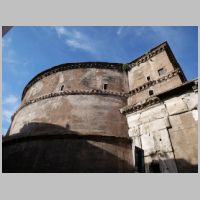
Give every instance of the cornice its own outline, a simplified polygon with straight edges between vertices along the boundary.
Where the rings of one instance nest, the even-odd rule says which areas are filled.
[[[132,96],[136,94],[136,93],[140,93],[140,92],[145,90],[155,85],[168,80],[177,75],[182,72],[178,69],[177,69],[175,70],[174,70],[167,74],[167,75],[160,78],[156,80],[149,81],[140,86],[139,86],[136,88],[135,88],[129,92],[129,96]]]
[[[21,104],[21,105],[16,112],[12,115],[11,119],[13,120],[16,114],[24,107],[37,102],[42,100],[51,98],[60,96],[75,95],[108,95],[117,96],[125,98],[127,98],[127,93],[113,91],[107,90],[98,90],[93,89],[91,90],[68,90],[59,92],[51,93],[35,98]]]
[[[154,97],[150,97],[143,101],[133,105],[126,106],[120,109],[120,112],[123,114],[127,114],[141,110],[145,108],[153,105],[157,103],[160,103],[160,98],[156,97],[158,96],[152,96]]]
[[[138,111],[153,105],[159,103],[163,102],[164,100],[169,98],[172,96],[177,95],[175,96],[180,95],[186,92],[191,92],[198,93],[198,80],[197,79],[189,81],[188,81],[184,83],[183,84],[171,89],[165,91],[157,94],[142,101],[136,104],[131,105],[127,106],[124,107],[120,109],[120,112],[123,114],[127,114]]]
[[[153,57],[162,52],[167,49],[165,48],[169,46],[167,42],[165,42],[152,49],[146,53],[132,61],[133,62],[128,63],[129,65],[129,67],[130,69],[136,66],[139,66],[140,64],[145,62],[149,60]]]
[[[22,99],[21,97],[22,101],[28,89],[34,84],[40,80],[55,73],[68,70],[83,68],[89,68],[106,69],[111,69],[121,71],[121,72],[124,71],[122,66],[124,65],[120,63],[116,63],[100,62],[83,62],[79,63],[69,63],[63,64],[56,66],[55,66],[44,71],[40,73],[36,76],[30,81],[29,82],[24,89],[22,95]]]

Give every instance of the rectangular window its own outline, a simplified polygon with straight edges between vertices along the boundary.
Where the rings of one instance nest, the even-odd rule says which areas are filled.
[[[149,90],[149,94],[150,96],[154,94],[153,90]]]
[[[108,84],[103,84],[103,90],[107,90]]]
[[[165,74],[165,72],[164,68],[162,68],[158,70],[159,77],[160,76],[161,76]]]
[[[62,85],[60,89],[62,92],[64,88],[64,85]]]

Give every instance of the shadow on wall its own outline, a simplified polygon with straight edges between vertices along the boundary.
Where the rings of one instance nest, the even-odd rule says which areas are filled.
[[[78,132],[70,131],[70,126],[63,127],[55,125],[42,123],[31,123],[24,126],[21,130],[19,134],[8,136],[3,139],[2,150],[2,172],[52,172],[68,172],[72,173],[89,172],[93,173],[110,172],[108,173],[117,172],[134,172],[132,158],[131,141],[127,138],[123,138],[110,136],[86,135],[82,135]]]
[[[198,173],[198,165],[194,165],[183,159],[176,159],[175,162],[177,167],[178,173]],[[159,162],[153,162],[149,164],[149,169],[150,173],[161,173],[161,169],[159,165]],[[166,159],[165,161],[164,159],[164,163],[168,166],[170,166],[170,164],[174,161],[170,159]]]
[[[2,173],[11,172],[52,172],[83,173],[85,172],[90,173],[113,173],[122,172],[127,173],[134,172],[132,157],[131,143],[130,139],[121,137],[108,136],[92,135],[94,134],[82,135],[77,132],[70,130],[70,126],[67,124],[65,128],[60,126],[42,123],[31,123],[24,126],[21,130],[19,134],[3,137],[2,152]],[[194,165],[183,159],[176,159],[177,168],[179,173],[198,173],[198,165]],[[142,158],[138,157],[137,170],[140,174],[144,172],[144,163],[141,163]],[[160,170],[156,164],[151,167],[151,173],[160,173]],[[166,159],[165,163],[171,163],[171,159]],[[138,165],[139,162],[142,165]]]
[[[180,173],[198,173],[198,167],[197,163],[196,165],[194,165],[183,159],[176,159],[177,168]]]
[[[176,173],[177,171],[177,169],[179,173],[198,173],[198,164],[192,164],[184,159],[176,159],[174,164],[174,159],[167,158],[165,154],[166,153],[163,153],[165,157],[165,159],[161,159],[151,160],[153,161],[149,163],[145,163],[144,160],[144,150],[138,147],[135,147],[135,171],[139,173],[145,173],[145,169],[147,173],[169,173],[169,168],[167,167],[170,167],[170,172],[172,173]],[[159,155],[161,156],[162,154],[160,153]],[[157,157],[156,153],[155,156]],[[175,167],[174,165],[175,163]]]

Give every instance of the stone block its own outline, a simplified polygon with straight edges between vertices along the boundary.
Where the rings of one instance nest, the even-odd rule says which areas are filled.
[[[144,156],[151,155],[151,154],[155,154],[156,152],[154,139],[152,135],[150,133],[149,135],[145,134],[146,135],[141,135],[141,138],[142,148],[144,151]]]
[[[140,125],[140,134],[146,134],[159,130],[165,129],[171,126],[169,122],[168,117],[163,117],[165,118],[158,119],[153,121],[149,123],[147,123]]]
[[[164,152],[172,152],[172,148],[171,143],[169,136],[168,130],[166,129],[162,129],[164,130],[160,130],[153,133],[155,142],[155,146],[156,150],[163,153]]]
[[[195,115],[199,114],[197,113],[199,112],[194,110],[194,112],[192,111],[186,112],[178,115],[170,116],[169,115],[169,120],[173,131],[181,130],[186,129],[186,130],[196,126],[196,121],[194,120],[194,115]],[[196,117],[198,116],[195,116]]]
[[[187,94],[182,97],[184,102],[187,104],[189,110],[197,109],[198,107],[198,93],[189,93]]]
[[[139,126],[135,126],[131,128],[128,130],[129,137],[139,136],[140,134]]]
[[[198,122],[198,110],[192,110],[192,115],[194,119],[194,120]]]
[[[169,122],[168,117],[163,117],[165,118],[155,120],[150,123],[150,131],[160,130],[170,127],[170,123]]]
[[[188,111],[190,112],[183,113],[178,115],[170,116],[170,120],[173,127],[169,129],[170,137],[173,148],[178,170],[180,172],[197,172],[198,170],[198,138],[197,121],[194,120],[193,111]]]
[[[186,104],[181,98],[176,97],[169,100],[166,100],[165,102],[169,115],[173,115],[178,114],[183,112],[188,111],[188,108]]]
[[[145,172],[148,173],[153,173],[150,168],[151,168],[150,166],[154,160],[155,161],[159,164],[159,169],[161,173],[176,173],[178,172],[176,164],[174,158],[173,152],[167,152],[169,153],[165,153],[159,154],[146,156],[144,157],[145,165]]]
[[[125,117],[127,117],[128,127],[130,128],[135,127],[135,126],[140,124],[139,117],[140,119],[140,113],[135,114],[135,113],[131,114],[130,114]]]
[[[176,173],[178,172],[177,167],[175,161],[173,152],[166,152],[158,155],[159,157],[159,161],[160,169],[162,173]]]
[[[168,113],[164,104],[160,105],[159,105],[149,109],[141,113],[141,117],[139,119],[140,122],[143,123],[154,121],[154,120],[163,118],[169,115],[168,114]]]
[[[142,148],[140,136],[135,136],[137,137],[132,137],[133,144],[134,148],[135,146],[141,148]]]
[[[151,156],[145,156],[144,159],[145,167],[145,171],[146,173],[150,173],[149,165],[151,164],[153,160]]]

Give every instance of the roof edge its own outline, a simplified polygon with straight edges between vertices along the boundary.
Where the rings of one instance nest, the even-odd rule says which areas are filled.
[[[75,63],[66,63],[54,66],[43,71],[38,74],[31,79],[26,85],[24,89],[22,94],[21,101],[22,101],[28,89],[34,84],[38,81],[54,73],[71,69],[82,68],[96,68],[113,69],[119,70],[123,69],[120,67],[124,64],[120,63],[116,63],[102,62],[79,62]]]

